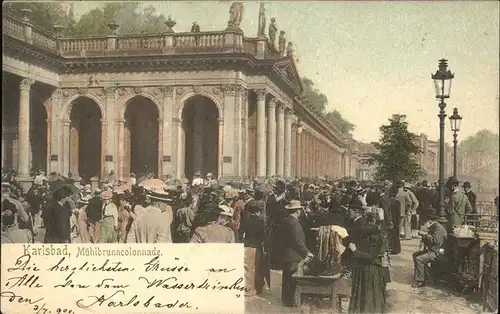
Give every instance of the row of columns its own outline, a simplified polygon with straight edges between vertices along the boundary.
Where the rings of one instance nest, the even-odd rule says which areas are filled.
[[[292,125],[295,117],[290,109],[284,104],[273,98],[268,101],[266,106],[266,90],[257,90],[257,130],[256,134],[257,138],[256,153],[256,175],[261,178],[276,175],[283,177],[292,177]],[[267,110],[267,126],[266,123],[266,108]]]
[[[297,163],[296,167],[298,176],[304,177],[327,176],[337,178],[347,175],[344,170],[345,167],[344,162],[343,153],[318,138],[313,134],[306,130],[301,131],[301,132],[297,134],[297,145],[298,149],[297,158]]]

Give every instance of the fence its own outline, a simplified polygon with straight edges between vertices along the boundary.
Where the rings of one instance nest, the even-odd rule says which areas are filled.
[[[481,292],[483,303],[483,310],[490,312],[497,312],[498,310],[498,247],[490,246],[486,248],[485,257],[484,267],[482,276],[482,283]]]

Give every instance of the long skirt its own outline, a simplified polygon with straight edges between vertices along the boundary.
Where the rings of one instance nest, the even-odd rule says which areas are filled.
[[[262,257],[263,259],[262,249],[260,248],[244,247],[244,259],[245,281],[245,296],[253,296],[257,294],[261,293],[264,286],[264,276],[262,268]]]
[[[348,313],[383,313],[386,309],[386,299],[387,301],[386,285],[383,273],[383,267],[376,265],[358,265],[353,266],[352,277],[352,287]]]
[[[105,217],[102,221],[102,225],[100,237],[100,243],[117,243],[118,240],[116,232],[114,228],[114,218],[112,217]]]
[[[86,221],[80,220],[77,223],[78,231],[81,243],[91,243],[90,238],[88,226]]]

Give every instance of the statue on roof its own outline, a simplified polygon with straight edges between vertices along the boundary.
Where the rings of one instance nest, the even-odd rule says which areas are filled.
[[[293,57],[294,51],[293,47],[293,43],[292,42],[288,42],[288,44],[286,50],[286,56],[294,58]]]
[[[285,52],[286,46],[286,42],[285,33],[284,31],[280,31],[279,40],[278,39],[279,52],[280,56],[284,56],[286,51]]]
[[[271,45],[274,47],[276,46],[276,36],[277,30],[276,21],[274,17],[273,18],[272,16],[270,26],[269,24],[268,34]]]
[[[230,16],[228,24],[228,29],[235,29],[239,30],[243,15],[244,7],[242,2],[234,2],[231,4],[230,11],[229,9]]]
[[[258,30],[258,34],[256,34],[260,37],[264,37],[265,35],[266,18],[265,13],[265,8],[263,2],[262,4],[261,2],[259,11]]]

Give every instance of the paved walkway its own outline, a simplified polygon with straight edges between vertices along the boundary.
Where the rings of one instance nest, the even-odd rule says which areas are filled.
[[[402,253],[391,256],[392,268],[392,282],[387,285],[389,309],[388,307],[388,314],[414,313],[437,314],[457,313],[464,314],[476,314],[482,312],[482,306],[476,303],[469,301],[465,298],[444,288],[425,287],[416,289],[411,287],[413,280],[413,268],[412,253],[418,250],[419,240],[402,241]],[[267,313],[271,314],[284,313],[299,313],[297,308],[286,308],[281,305],[281,271],[271,271],[271,291],[265,291],[260,295],[246,299],[246,313]],[[44,229],[41,229],[39,234],[36,238],[36,242],[43,242]]]
[[[424,313],[428,314],[433,313],[447,313],[474,314],[482,312],[482,307],[478,304],[470,302],[465,298],[442,288],[437,289],[432,287],[417,288],[412,288],[413,278],[413,268],[412,253],[418,250],[419,240],[410,240],[402,242],[403,250],[400,254],[391,257],[392,261],[392,282],[387,285],[389,307],[387,312],[392,314],[401,313]],[[264,292],[259,296],[247,299],[246,304],[246,312],[251,313],[298,313],[298,309],[285,308],[281,306],[280,298],[281,290],[281,273],[273,271],[272,276],[272,292]]]

